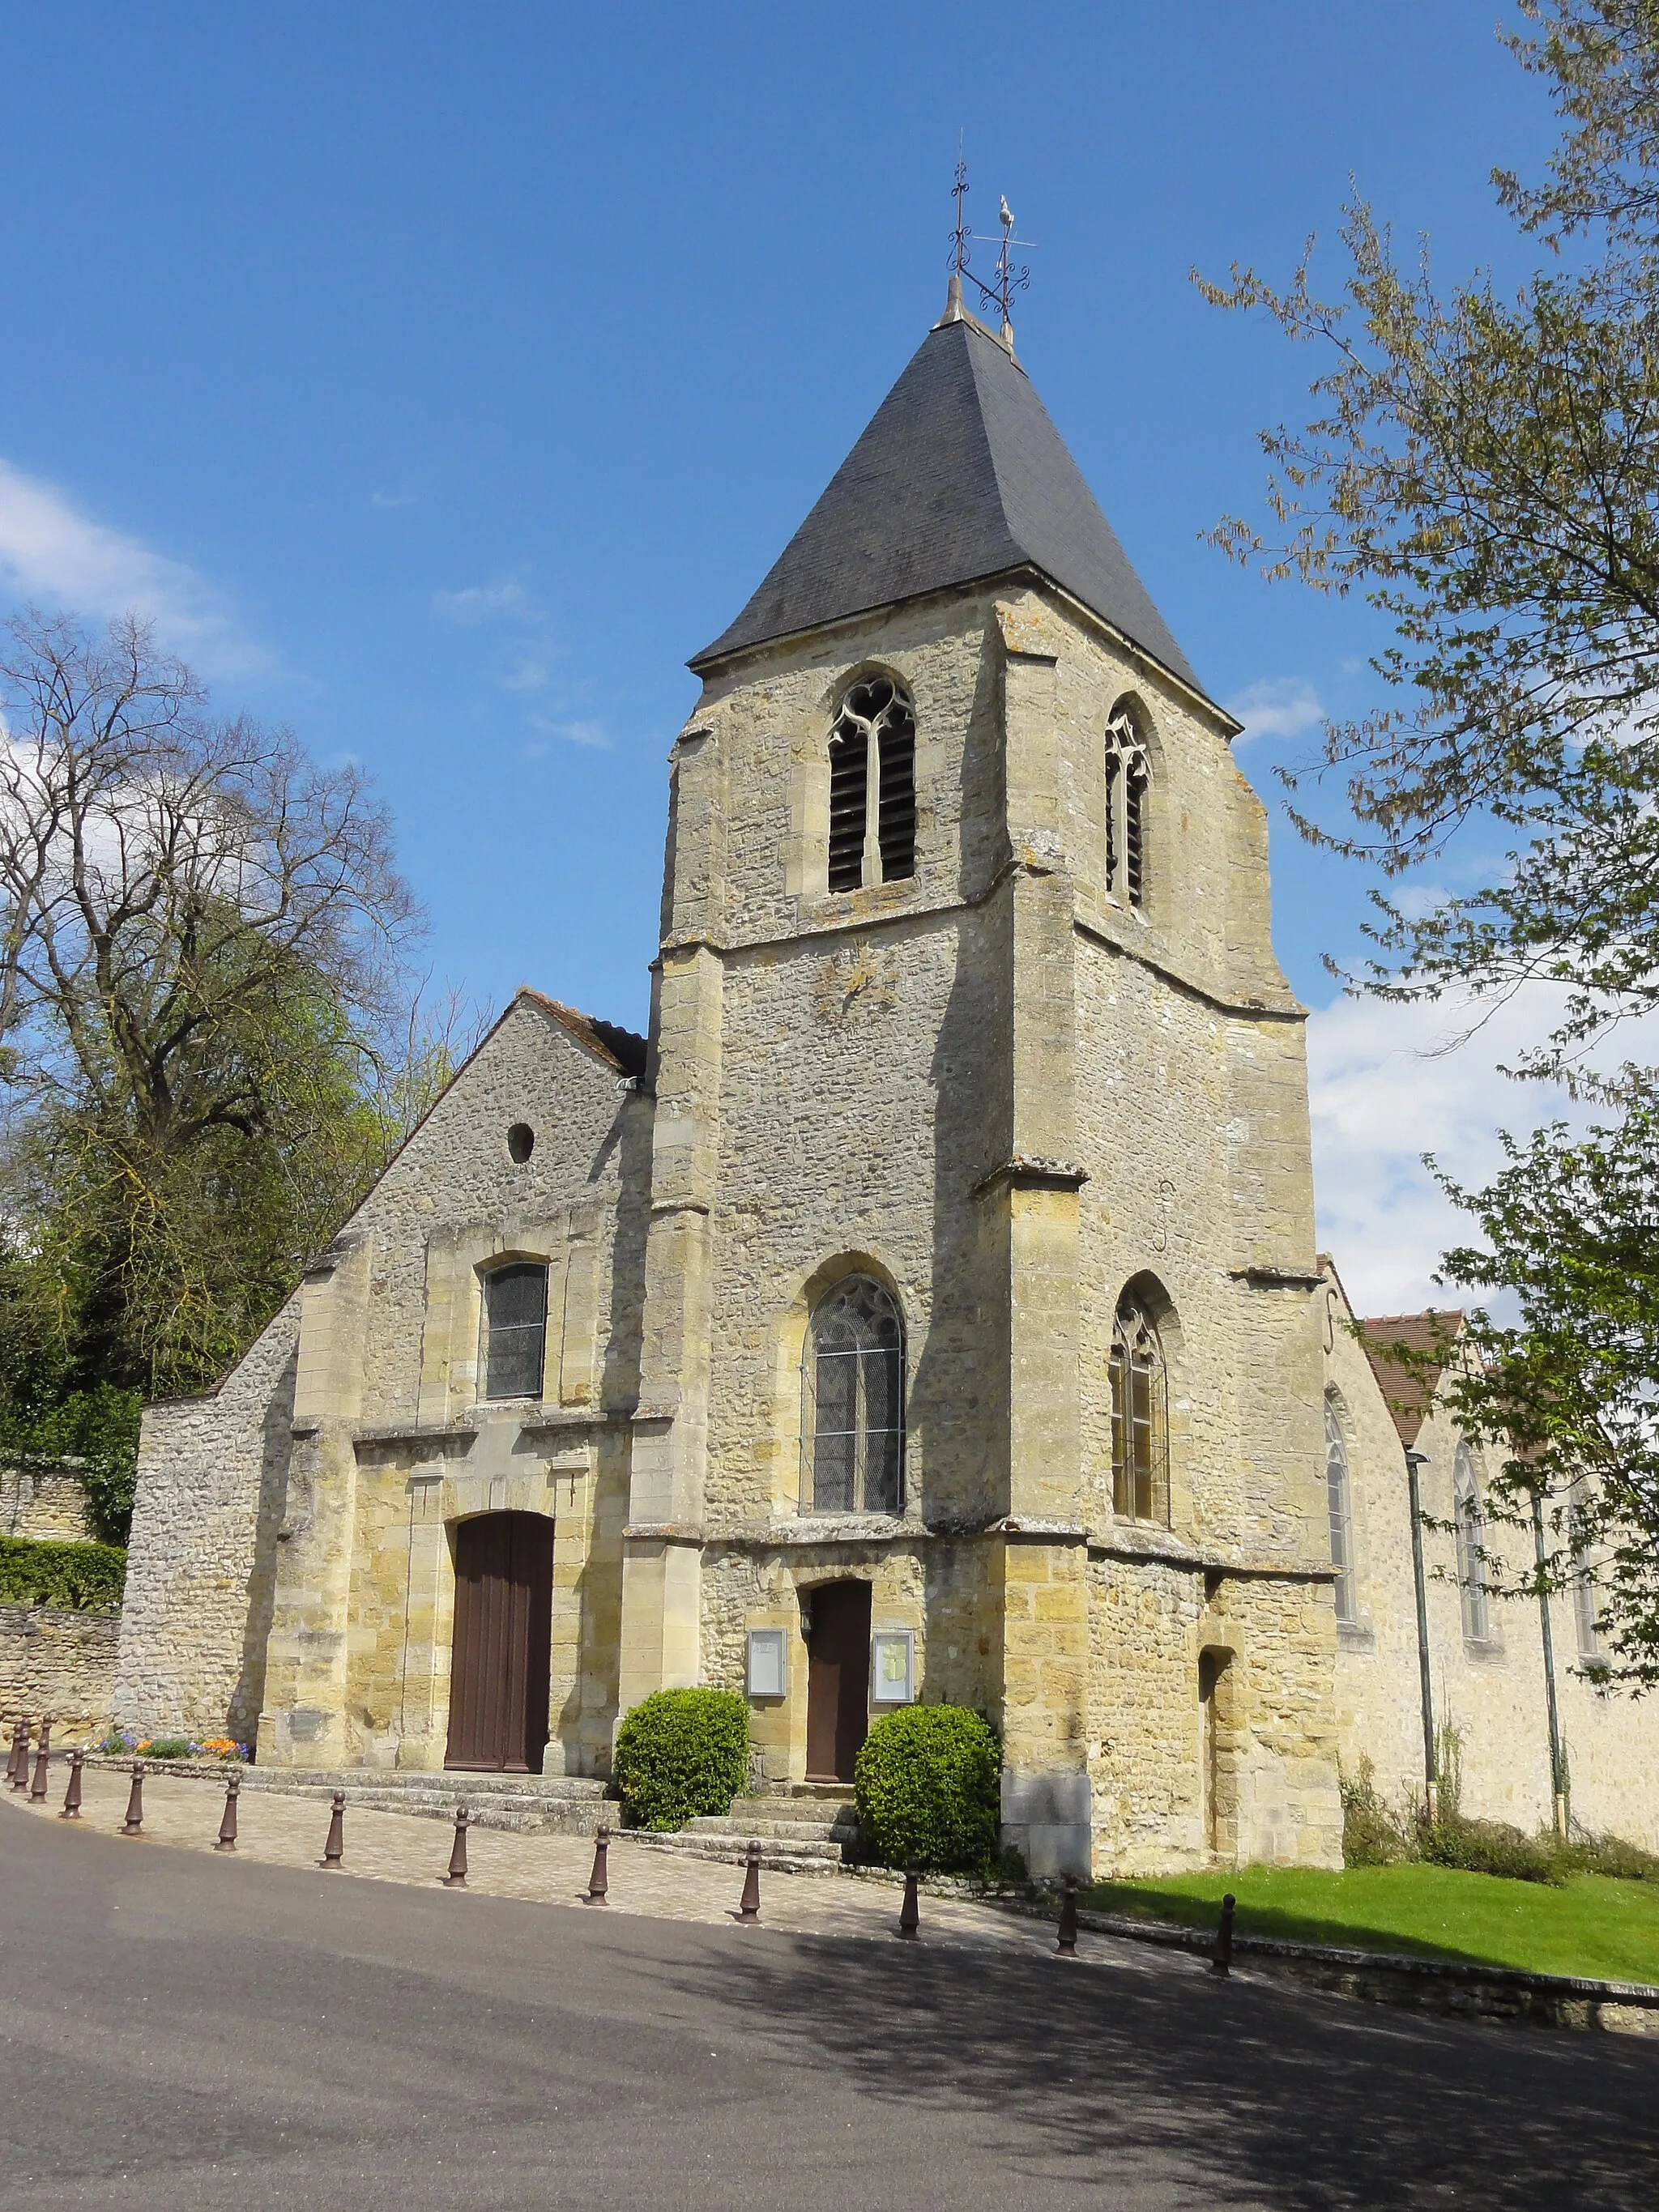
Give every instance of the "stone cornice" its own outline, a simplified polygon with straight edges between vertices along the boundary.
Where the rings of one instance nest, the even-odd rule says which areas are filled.
[[[1003,1184],[1014,1188],[1038,1188],[1076,1190],[1091,1179],[1088,1170],[1077,1163],[1043,1156],[1015,1155],[991,1170],[971,1186],[974,1196],[981,1195]]]

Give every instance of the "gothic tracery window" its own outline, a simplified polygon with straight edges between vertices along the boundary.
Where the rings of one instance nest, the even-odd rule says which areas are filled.
[[[803,1504],[815,1513],[898,1512],[902,1506],[904,1434],[904,1345],[902,1322],[896,1302],[883,1285],[866,1276],[854,1275],[842,1280],[820,1300],[811,1316],[803,1364]]]
[[[1114,897],[1138,909],[1145,904],[1147,792],[1149,775],[1146,745],[1127,700],[1115,708],[1108,723],[1105,749],[1106,811],[1105,887]]]
[[[541,1395],[545,1354],[548,1267],[540,1263],[514,1263],[495,1268],[484,1279],[483,1397],[489,1399]]]
[[[1156,1329],[1140,1304],[1127,1297],[1118,1305],[1110,1362],[1114,1511],[1121,1516],[1168,1525],[1169,1511],[1166,1379],[1163,1352]]]
[[[854,683],[844,696],[833,726],[830,743],[830,778],[829,889],[842,892],[914,876],[915,858],[915,713],[909,696],[892,678],[879,674]]]
[[[1352,1625],[1358,1620],[1355,1587],[1349,1462],[1334,1395],[1328,1394],[1325,1401],[1326,1468],[1331,1561],[1337,1575],[1334,1588],[1335,1610],[1339,1622]]]
[[[1489,1641],[1491,1630],[1485,1553],[1485,1528],[1473,1457],[1466,1443],[1460,1442],[1455,1454],[1453,1479],[1457,1577],[1462,1594],[1464,1637],[1474,1642]]]

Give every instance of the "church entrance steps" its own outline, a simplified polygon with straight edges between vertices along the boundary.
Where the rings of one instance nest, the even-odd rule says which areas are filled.
[[[474,1825],[525,1834],[591,1836],[601,1820],[620,1826],[620,1808],[605,1798],[605,1784],[594,1778],[520,1775],[453,1771],[426,1772],[356,1769],[329,1771],[252,1767],[243,1771],[243,1789],[325,1800],[338,1790],[350,1806],[453,1820],[457,1805],[465,1803]]]
[[[707,1824],[701,1821],[679,1832],[630,1832],[629,1840],[669,1856],[739,1865],[745,1862],[749,1841],[757,1840],[762,1845],[762,1868],[780,1872],[831,1875],[842,1870],[842,1844],[819,1838],[766,1833],[750,1824],[727,1832],[707,1832]]]

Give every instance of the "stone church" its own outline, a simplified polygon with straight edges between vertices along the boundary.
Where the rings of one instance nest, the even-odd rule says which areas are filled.
[[[1425,1505],[1480,1474],[1441,1412],[1390,1389],[1382,1323],[1370,1360],[1314,1237],[1304,1019],[1271,950],[1266,815],[1231,757],[1239,726],[1205,690],[1134,572],[1012,349],[964,311],[955,283],[946,309],[747,605],[691,663],[702,695],[672,748],[661,932],[646,1039],[523,990],[250,1352],[210,1395],[147,1413],[115,1698],[124,1723],[246,1736],[263,1765],[605,1775],[620,1717],[655,1687],[702,1682],[744,1690],[766,1781],[844,1780],[872,1717],[915,1698],[977,1707],[1003,1737],[1005,1837],[1037,1871],[1341,1861],[1340,1776],[1365,1750],[1399,1796],[1423,1770],[1403,1446],[1431,1431]],[[1435,1681],[1466,1746],[1467,1803],[1532,1825],[1552,1803],[1535,1614],[1512,1626],[1464,1579],[1432,1585]],[[1592,1690],[1564,1614],[1555,1660],[1583,1816],[1654,1843],[1657,1737],[1644,1710]]]

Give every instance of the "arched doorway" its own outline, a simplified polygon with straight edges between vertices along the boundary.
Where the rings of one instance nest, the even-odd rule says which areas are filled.
[[[456,1535],[456,1593],[447,1769],[540,1772],[549,1732],[553,1522],[541,1515],[502,1511],[461,1522]]]
[[[805,1594],[811,1622],[809,1650],[806,1778],[811,1781],[851,1783],[857,1755],[868,1731],[872,1584],[858,1579],[821,1585]]]

